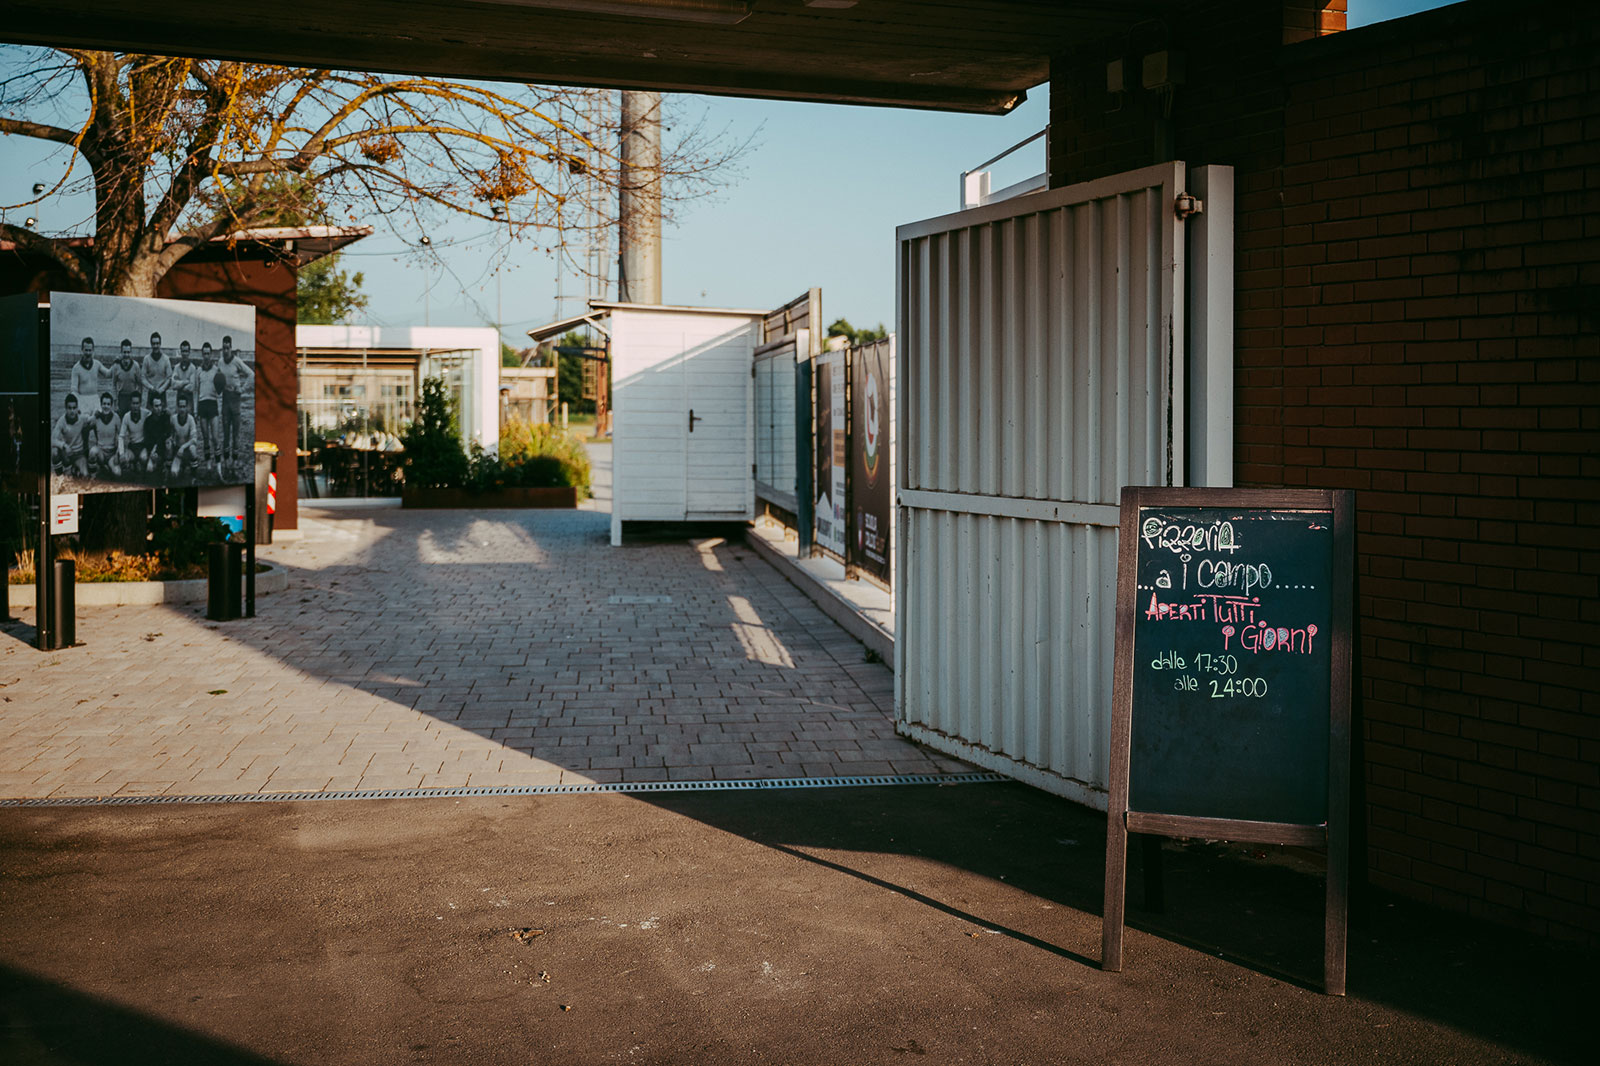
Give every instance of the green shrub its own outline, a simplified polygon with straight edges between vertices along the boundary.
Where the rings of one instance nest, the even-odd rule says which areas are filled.
[[[507,486],[524,487],[571,486],[577,488],[580,500],[591,494],[591,469],[588,455],[581,442],[553,426],[531,423],[513,417],[502,427],[498,451],[499,475]]]
[[[451,488],[468,484],[470,474],[468,454],[463,450],[453,399],[441,378],[429,377],[422,382],[417,405],[416,417],[403,437],[406,483],[414,487]]]
[[[219,518],[190,516],[175,514],[157,514],[150,519],[150,545],[159,559],[163,571],[184,573],[206,566],[210,544],[224,541],[229,538],[230,530]],[[130,580],[125,577],[111,577],[103,580]]]

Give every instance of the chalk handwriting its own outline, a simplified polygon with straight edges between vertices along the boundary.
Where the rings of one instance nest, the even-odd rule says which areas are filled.
[[[1319,631],[1314,623],[1298,628],[1252,622],[1237,629],[1231,625],[1224,625],[1221,630],[1224,641],[1224,650],[1228,650],[1237,635],[1237,645],[1241,650],[1258,654],[1276,651],[1308,655],[1312,653],[1313,639]]]
[[[1225,520],[1214,522],[1207,526],[1183,525],[1155,516],[1145,518],[1141,528],[1142,537],[1148,548],[1163,548],[1175,554],[1191,551],[1233,552],[1239,550],[1233,523]]]

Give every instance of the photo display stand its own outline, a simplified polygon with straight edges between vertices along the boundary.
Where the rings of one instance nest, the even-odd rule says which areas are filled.
[[[256,379],[255,308],[245,304],[56,293],[43,308],[32,293],[0,301],[0,338],[6,349],[0,364],[0,397],[7,401],[8,423],[29,427],[0,473],[24,491],[38,493],[40,515],[36,559],[36,637],[41,651],[59,645],[64,621],[55,616],[50,588],[55,558],[51,520],[51,497],[169,489],[237,488],[244,496],[240,510],[247,563],[243,581],[247,616],[254,614],[254,456]],[[30,346],[36,358],[22,358]]]
[[[1324,989],[1330,995],[1345,993],[1349,862],[1351,690],[1354,569],[1353,496],[1349,491],[1124,487],[1121,501],[1102,968],[1121,971],[1128,835],[1145,834],[1147,858],[1163,836],[1326,848],[1327,876],[1324,935]]]

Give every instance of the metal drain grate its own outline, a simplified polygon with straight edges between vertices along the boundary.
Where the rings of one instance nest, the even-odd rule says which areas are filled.
[[[493,786],[434,789],[362,790],[238,794],[77,797],[25,799],[0,799],[0,808],[41,807],[123,806],[165,804],[244,803],[508,796],[566,794],[798,789],[999,783],[1011,780],[992,771],[954,774],[874,775],[869,776],[708,781],[683,781],[524,786]]]

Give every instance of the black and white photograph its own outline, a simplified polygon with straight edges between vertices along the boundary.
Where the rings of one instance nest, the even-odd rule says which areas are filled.
[[[255,425],[254,307],[202,302],[59,294],[52,299],[50,347],[50,430],[47,443],[53,493],[89,493],[141,488],[237,485],[252,480]]]

